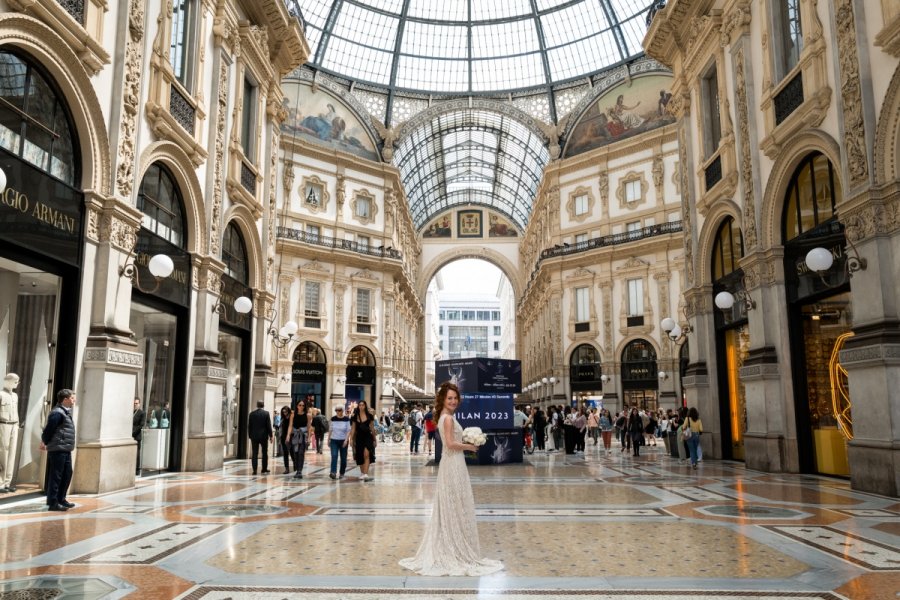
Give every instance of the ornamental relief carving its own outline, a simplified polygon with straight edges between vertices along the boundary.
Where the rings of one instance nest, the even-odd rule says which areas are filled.
[[[720,45],[724,47],[728,46],[734,37],[738,37],[748,31],[748,27],[751,21],[751,15],[750,0],[739,0],[724,19],[720,28]]]
[[[132,226],[127,223],[113,214],[109,213],[101,215],[99,225],[99,242],[109,242],[115,247],[126,252],[130,252],[136,243],[139,226]]]
[[[277,224],[276,215],[276,174],[278,152],[280,141],[279,127],[272,127],[272,141],[270,151],[270,162],[269,169],[270,177],[268,210],[266,227],[267,231],[267,255],[270,259],[267,266],[266,273],[266,277],[267,285],[271,288],[274,278],[275,271],[274,262],[271,258],[275,255],[275,233]]]
[[[739,124],[740,169],[743,187],[743,214],[741,229],[747,253],[754,251],[757,245],[757,236],[756,213],[749,124],[748,118],[749,112],[746,83],[744,47],[742,45],[735,57],[735,63],[736,81],[735,85],[736,101],[736,107]]]
[[[679,145],[681,172],[682,226],[684,237],[685,288],[690,287],[694,281],[693,247],[692,218],[690,204],[690,192],[689,171],[686,167],[688,164],[687,149],[685,137],[685,126],[682,126],[679,135]]]
[[[214,174],[209,243],[209,252],[214,256],[220,256],[220,237],[219,232],[221,224],[221,208],[223,200],[223,177],[225,157],[225,140],[228,80],[229,71],[227,62],[222,54],[220,61],[217,102],[217,117],[216,122],[217,130],[214,149]]]
[[[868,157],[864,139],[865,125],[862,110],[862,103],[857,44],[857,37],[852,0],[835,0],[836,14],[838,52],[840,67],[842,108],[844,117],[844,129],[843,136],[851,184],[856,185],[864,183],[868,176]]]
[[[123,198],[131,200],[134,181],[136,122],[141,91],[143,51],[143,28],[129,27],[128,36],[125,49],[125,64],[122,96],[124,109],[121,120],[117,152],[118,162],[116,176],[116,189]],[[141,0],[133,0],[130,4],[130,21],[138,20],[138,13],[142,11]],[[141,15],[140,22],[144,21]]]

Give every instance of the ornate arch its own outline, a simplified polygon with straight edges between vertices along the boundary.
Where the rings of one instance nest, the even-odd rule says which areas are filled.
[[[229,223],[233,220],[241,233],[248,253],[249,281],[250,288],[261,290],[264,286],[264,276],[265,272],[264,255],[258,229],[252,213],[245,205],[233,204],[224,216],[224,225],[221,231],[222,238]],[[222,248],[221,237],[219,247]]]
[[[785,193],[794,172],[804,158],[811,152],[820,151],[834,166],[837,174],[841,175],[841,153],[839,144],[828,134],[819,130],[809,130],[795,137],[783,148],[770,173],[763,199],[761,215],[760,242],[759,249],[764,250],[781,246],[781,224]]]
[[[385,366],[384,356],[378,353],[374,347],[371,344],[363,342],[357,342],[348,348],[347,352],[342,353],[342,361],[337,363],[339,365],[343,367],[347,367],[347,357],[352,350],[357,347],[362,347],[369,351],[375,363],[373,366],[377,367],[381,367]],[[381,359],[381,364],[379,364],[379,359]]]
[[[874,156],[876,184],[882,184],[900,180],[900,165],[897,160],[900,155],[900,66],[898,66],[894,73],[884,99],[876,130]]]
[[[585,339],[581,340],[577,340],[569,344],[564,353],[566,364],[571,365],[570,359],[572,353],[577,348],[585,345],[593,347],[597,353],[601,366],[607,363],[607,359],[604,355],[603,348],[594,340]]]
[[[105,196],[112,194],[110,145],[103,112],[90,78],[82,66],[82,61],[59,35],[38,20],[20,13],[8,13],[0,16],[0,45],[16,48],[26,53],[40,63],[56,83],[68,105],[77,135],[82,164],[80,187],[86,191],[90,190]]]
[[[698,237],[698,256],[700,260],[699,268],[696,280],[699,285],[712,284],[712,279],[710,259],[718,230],[724,220],[728,217],[732,217],[736,223],[742,227],[742,212],[735,202],[730,200],[716,202],[707,215]]]
[[[469,258],[485,260],[500,269],[511,283],[516,299],[522,298],[522,291],[519,280],[517,267],[497,251],[482,247],[478,248],[468,246],[445,251],[434,258],[427,264],[422,267],[417,285],[417,292],[420,298],[426,298],[428,285],[441,268],[454,261]]]
[[[294,354],[299,347],[301,345],[308,342],[313,343],[321,349],[325,358],[325,364],[327,365],[328,356],[331,350],[327,345],[323,343],[323,340],[308,336],[300,339],[290,345],[287,355],[287,360],[292,363]]]
[[[620,365],[622,364],[622,356],[625,348],[634,341],[639,340],[643,340],[650,344],[656,354],[655,361],[659,362],[661,355],[661,348],[656,339],[651,336],[642,334],[634,334],[636,335],[631,335],[620,341],[616,348],[614,356],[615,362]]]
[[[159,141],[150,145],[142,152],[139,163],[138,177],[137,181],[141,181],[150,165],[157,162],[165,165],[171,172],[178,184],[185,204],[185,218],[187,229],[187,239],[186,250],[192,254],[201,254],[207,246],[206,234],[208,230],[206,214],[204,206],[202,190],[193,164],[185,152],[176,143],[165,141]]]

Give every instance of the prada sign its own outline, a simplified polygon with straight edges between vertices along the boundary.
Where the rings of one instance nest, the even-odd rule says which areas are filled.
[[[0,165],[7,177],[7,187],[0,196],[0,238],[30,250],[75,266],[81,266],[82,254],[83,194],[28,163],[0,148]]]

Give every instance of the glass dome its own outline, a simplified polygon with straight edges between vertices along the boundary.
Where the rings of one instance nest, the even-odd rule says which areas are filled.
[[[553,86],[590,75],[642,54],[641,43],[646,31],[647,0],[297,0],[306,22],[306,35],[311,48],[310,64],[318,69],[355,81],[395,90],[455,95],[490,94]]]

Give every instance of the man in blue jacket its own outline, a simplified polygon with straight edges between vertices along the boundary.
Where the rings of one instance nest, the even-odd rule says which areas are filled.
[[[65,499],[72,477],[73,471],[71,453],[75,449],[76,435],[72,412],[76,399],[76,393],[70,389],[61,389],[57,395],[57,403],[50,413],[41,437],[40,450],[48,452],[48,475],[46,484],[48,509],[63,512],[76,506]]]

